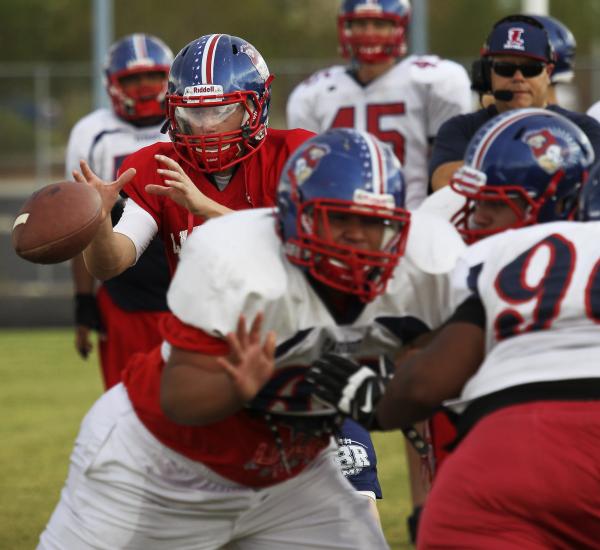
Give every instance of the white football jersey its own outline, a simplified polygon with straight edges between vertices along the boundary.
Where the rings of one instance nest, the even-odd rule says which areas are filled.
[[[486,357],[478,372],[465,384],[456,408],[460,410],[471,400],[505,388],[536,382],[595,377],[600,376],[600,251],[600,222],[553,222],[516,230],[509,230],[483,240],[469,247],[458,261],[453,278],[454,290],[463,297],[467,291],[480,297],[486,312]]]
[[[370,132],[391,145],[403,166],[407,185],[407,207],[414,210],[427,195],[428,181],[427,167],[430,138],[435,137],[441,124],[453,116],[471,111],[472,97],[469,78],[465,69],[457,63],[434,56],[409,56],[366,86],[361,85],[348,71],[346,66],[335,66],[319,71],[296,87],[288,99],[287,106],[287,128],[303,128],[319,133],[333,127],[349,127]]]
[[[394,357],[406,339],[437,327],[451,314],[456,304],[451,301],[451,272],[465,245],[452,226],[439,218],[417,213],[413,213],[406,251],[388,284],[387,291],[365,307],[351,324],[338,325],[301,270],[286,259],[275,229],[276,219],[272,209],[256,209],[232,213],[209,221],[193,232],[183,245],[179,264],[168,293],[168,303],[171,310],[181,321],[218,337],[235,330],[239,316],[243,311],[249,324],[258,312],[264,312],[263,331],[276,330],[278,351],[276,367],[288,384],[279,390],[289,398],[299,380],[285,377],[284,370],[300,366],[302,371],[324,353],[331,352],[361,359],[376,358],[382,353]],[[312,403],[298,413],[323,412],[323,406]],[[277,412],[290,412],[277,409],[277,404],[271,409]]]
[[[86,160],[94,172],[102,179],[106,181],[113,181],[122,162],[128,155],[144,147],[160,141],[169,141],[169,136],[160,132],[162,124],[145,127],[137,127],[119,118],[110,109],[98,109],[80,119],[72,129],[67,148],[65,170],[67,179],[72,180],[72,170],[80,170],[79,163],[81,159]]]

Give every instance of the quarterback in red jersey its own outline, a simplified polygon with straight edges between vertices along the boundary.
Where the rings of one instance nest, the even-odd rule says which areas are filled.
[[[208,219],[234,210],[274,205],[277,182],[284,162],[294,149],[313,134],[303,130],[275,130],[267,129],[272,76],[259,52],[244,39],[224,34],[210,34],[192,41],[177,54],[170,70],[167,98],[168,130],[172,143],[158,143],[140,150],[126,159],[122,165],[120,177],[113,183],[104,182],[93,173],[85,162],[81,162],[82,173],[74,173],[76,180],[94,185],[101,193],[107,218],[93,241],[83,254],[90,273],[102,280],[114,277],[135,263],[153,237],[159,232],[165,244],[171,271],[175,268],[180,246],[192,229]],[[128,196],[123,215],[113,231],[108,215],[122,188]]]

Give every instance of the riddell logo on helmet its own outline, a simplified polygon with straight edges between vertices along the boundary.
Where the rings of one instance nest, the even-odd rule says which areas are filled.
[[[354,191],[353,202],[357,204],[384,208],[389,209],[394,209],[395,205],[394,197],[390,194],[379,194],[367,191],[363,189],[357,189]]]
[[[210,84],[205,85],[199,85],[187,86],[184,90],[184,97],[189,96],[200,96],[219,95],[223,95],[223,87],[220,85]]]

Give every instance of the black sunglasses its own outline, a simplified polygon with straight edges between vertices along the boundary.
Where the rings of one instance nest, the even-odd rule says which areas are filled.
[[[503,77],[513,77],[518,69],[525,78],[531,78],[540,75],[545,68],[546,64],[542,61],[523,64],[518,64],[510,62],[499,62],[493,62],[492,67],[496,74]]]

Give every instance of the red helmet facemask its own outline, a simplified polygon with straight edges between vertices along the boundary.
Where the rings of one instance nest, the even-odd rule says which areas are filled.
[[[167,90],[169,66],[162,68],[156,68],[140,67],[136,69],[129,69],[113,73],[108,77],[107,88],[115,113],[122,119],[134,122],[146,119],[160,119],[165,117],[165,98]],[[151,83],[141,83],[137,85],[124,85],[127,78],[136,75],[146,74],[155,73],[162,77],[161,82]]]
[[[450,182],[452,190],[465,198],[465,204],[452,216],[451,220],[467,244],[471,244],[479,240],[508,229],[513,229],[531,225],[538,223],[538,214],[548,197],[553,196],[557,186],[564,176],[564,172],[560,170],[554,175],[543,195],[536,198],[529,194],[521,185],[486,185],[482,178],[485,174],[464,166],[456,171]],[[515,221],[506,226],[490,228],[482,228],[474,227],[473,220],[475,209],[479,203],[495,203],[509,207],[515,215]]]
[[[329,199],[318,199],[302,204],[298,214],[299,225],[297,239],[292,244],[299,252],[293,256],[293,263],[306,267],[313,277],[330,287],[340,291],[358,296],[364,302],[369,302],[384,292],[387,283],[405,249],[410,223],[410,214],[405,209],[370,206],[363,212],[356,210],[356,204],[350,201]],[[380,250],[368,250],[337,243],[332,236],[331,219],[337,216],[350,216],[360,217],[363,224],[378,224],[383,226],[382,241]]]
[[[398,58],[406,55],[407,50],[406,37],[409,20],[408,16],[400,16],[388,13],[371,12],[365,12],[359,16],[355,14],[343,14],[338,16],[338,38],[341,56],[365,63],[376,63]],[[353,33],[352,22],[367,19],[393,22],[393,30],[387,37],[377,33]]]
[[[175,94],[167,96],[168,110],[168,117],[170,121],[169,134],[181,159],[195,169],[209,173],[223,171],[246,159],[262,146],[266,132],[266,124],[260,122],[265,103],[268,99],[268,93],[261,100],[254,91],[239,91],[234,93],[196,96],[183,96]],[[226,125],[227,120],[239,118],[239,125],[230,130],[215,132],[213,128]]]

